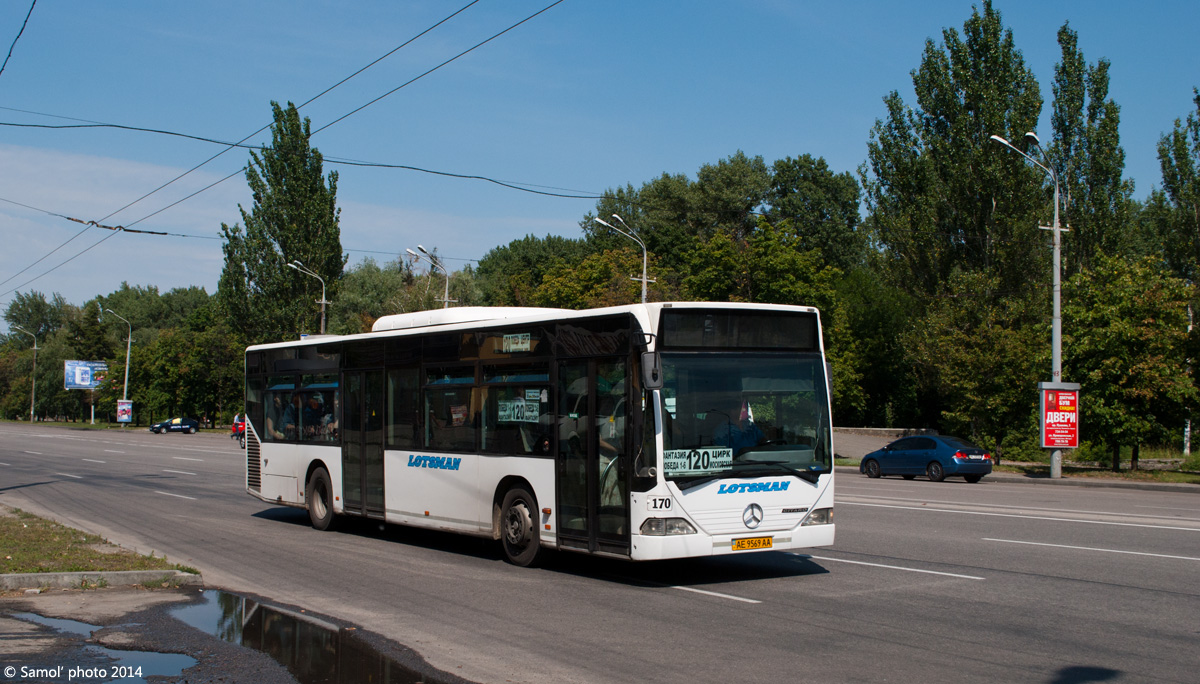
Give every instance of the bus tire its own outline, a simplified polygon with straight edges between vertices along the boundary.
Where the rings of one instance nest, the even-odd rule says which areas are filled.
[[[524,487],[515,487],[508,491],[504,498],[501,510],[501,541],[506,559],[515,566],[528,567],[534,564],[540,550],[540,534],[535,521],[537,517],[536,500]]]
[[[332,505],[332,488],[328,472],[323,468],[318,468],[313,473],[307,484],[306,491],[307,508],[313,528],[322,531],[330,529],[333,525],[334,513]]]

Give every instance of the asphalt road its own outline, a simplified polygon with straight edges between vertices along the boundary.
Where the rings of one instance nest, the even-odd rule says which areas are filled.
[[[267,506],[243,493],[243,455],[224,434],[166,435],[104,433],[0,424],[0,503],[43,513],[136,549],[198,567],[209,584],[265,596],[347,620],[415,649],[440,669],[480,682],[1047,682],[1196,682],[1200,631],[1200,497],[1189,493],[1036,485],[985,479],[981,484],[866,477],[838,472],[837,546],[799,555],[773,552],[728,558],[632,564],[567,554],[553,555],[543,569],[519,569],[502,562],[498,547],[482,540],[391,526],[351,524],[329,534],[311,530],[304,511]]]

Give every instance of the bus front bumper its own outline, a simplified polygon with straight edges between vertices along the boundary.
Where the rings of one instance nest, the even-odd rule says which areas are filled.
[[[831,524],[802,526],[791,529],[763,532],[747,530],[745,534],[712,536],[700,533],[659,536],[634,534],[631,538],[631,560],[642,560],[742,554],[758,551],[792,551],[815,547],[832,546],[835,536],[835,525]]]

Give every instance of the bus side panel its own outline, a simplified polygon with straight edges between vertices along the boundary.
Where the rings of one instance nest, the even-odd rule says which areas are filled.
[[[332,490],[336,493],[341,491],[341,464],[340,449],[336,447],[264,443],[260,446],[262,487],[260,498],[269,502],[295,506],[306,506],[305,493],[307,483],[306,478],[310,464],[316,461],[322,462],[330,474]],[[334,512],[342,512],[340,496],[334,502]]]
[[[480,459],[480,491],[470,504],[476,507],[481,520],[485,523],[487,532],[491,532],[492,512],[492,497],[500,483],[506,478],[520,478],[528,482],[532,488],[531,492],[537,501],[538,519],[534,521],[539,531],[542,545],[549,548],[556,548],[556,517],[553,510],[555,503],[555,462],[553,458],[500,456],[488,456]],[[502,500],[506,492],[500,492],[498,498]],[[551,510],[547,515],[544,510]]]
[[[477,501],[480,497],[478,479],[480,457],[472,454],[428,453],[417,451],[385,451],[385,505],[387,522],[478,534],[483,528],[490,530],[490,517],[481,520],[477,512]]]

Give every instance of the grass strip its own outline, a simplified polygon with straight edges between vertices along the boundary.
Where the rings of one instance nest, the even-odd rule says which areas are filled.
[[[19,510],[0,507],[0,574],[145,570],[179,570],[195,573],[194,569],[171,563],[164,557],[144,556],[114,545],[101,538]]]

